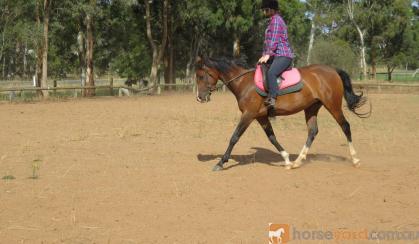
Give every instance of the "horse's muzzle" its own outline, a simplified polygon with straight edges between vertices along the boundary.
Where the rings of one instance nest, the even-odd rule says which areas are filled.
[[[199,95],[196,97],[197,101],[201,103],[206,103],[210,101],[210,99],[211,93],[206,94],[204,97],[203,97]]]

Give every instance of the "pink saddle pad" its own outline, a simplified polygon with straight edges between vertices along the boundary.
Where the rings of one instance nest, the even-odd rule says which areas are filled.
[[[285,79],[281,81],[281,85],[279,87],[280,90],[283,89],[296,85],[297,83],[301,81],[301,77],[300,72],[295,68],[290,69],[292,70],[285,71],[281,76]],[[261,66],[257,65],[254,78],[254,81],[257,87],[263,91],[265,91]],[[278,84],[280,80],[280,78],[279,77],[278,80]]]

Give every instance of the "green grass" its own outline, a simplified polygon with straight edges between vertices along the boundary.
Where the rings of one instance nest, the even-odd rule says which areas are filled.
[[[7,176],[3,176],[2,179],[5,180],[13,180],[16,178],[12,175],[5,175]]]
[[[38,179],[39,177],[40,163],[43,162],[39,159],[35,159],[37,160],[33,160],[32,165],[32,176],[28,178],[33,179]]]

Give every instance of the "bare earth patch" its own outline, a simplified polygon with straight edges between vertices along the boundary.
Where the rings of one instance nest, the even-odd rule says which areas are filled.
[[[358,169],[352,167],[345,137],[329,113],[322,107],[319,117],[319,132],[305,164],[300,169],[288,171],[281,167],[282,160],[257,123],[253,123],[234,149],[232,158],[221,173],[210,171],[224,152],[240,115],[234,96],[228,93],[215,95],[209,104],[197,104],[192,93],[154,97],[104,98],[32,104],[0,104],[0,243],[154,243],[267,243],[268,223],[285,223],[302,230],[378,230],[419,231],[418,207],[419,203],[419,161],[417,156],[419,143],[419,95],[369,95],[374,108],[372,118],[363,120],[345,111],[352,128],[354,144],[363,165]],[[273,125],[279,141],[295,160],[306,139],[307,132],[304,120],[304,113],[278,118]]]

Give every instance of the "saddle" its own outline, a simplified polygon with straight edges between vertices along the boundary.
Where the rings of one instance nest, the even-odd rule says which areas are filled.
[[[301,81],[301,75],[298,69],[290,66],[286,71],[279,75],[277,80],[278,84],[279,96],[291,93],[300,91],[303,87],[303,83]],[[260,65],[258,64],[256,68],[254,80],[256,87],[257,92],[264,97],[268,95],[268,86],[266,77],[266,73],[268,69],[268,67],[264,65]]]

